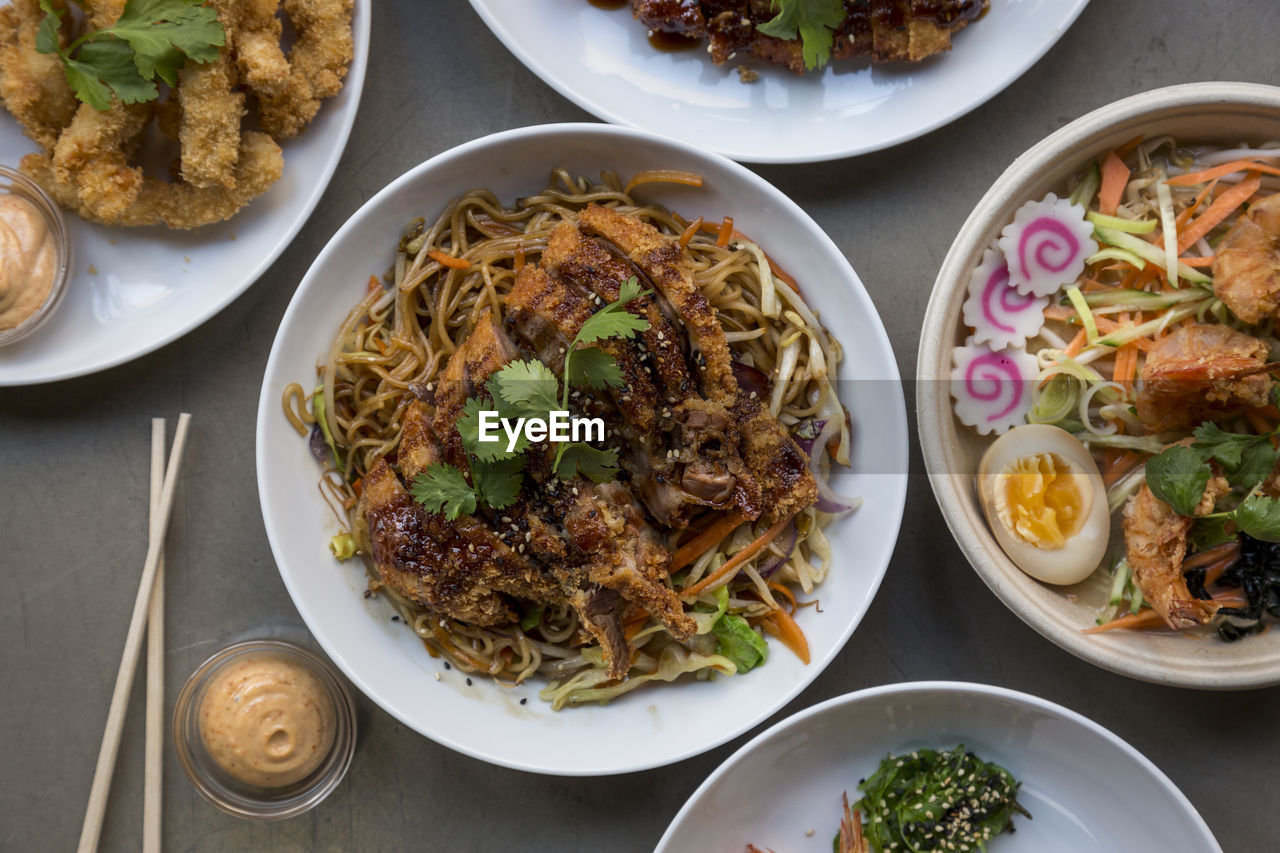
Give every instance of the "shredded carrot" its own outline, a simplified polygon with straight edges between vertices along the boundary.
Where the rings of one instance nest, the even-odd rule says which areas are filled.
[[[717,246],[723,248],[728,246],[733,232],[733,218],[726,216],[723,221],[719,231],[716,243]]]
[[[1179,262],[1191,268],[1202,268],[1211,267],[1214,261],[1214,256],[1208,256],[1206,257],[1187,257],[1179,258]]]
[[[1087,340],[1087,331],[1082,327],[1076,334],[1069,344],[1064,353],[1070,357],[1074,357],[1081,352]]]
[[[1144,609],[1135,614],[1126,614],[1101,625],[1093,626],[1083,629],[1081,633],[1092,634],[1101,633],[1118,629],[1159,627],[1165,624],[1159,614],[1154,609]]]
[[[1270,175],[1280,175],[1280,168],[1245,159],[1233,161],[1198,172],[1176,176],[1168,179],[1166,183],[1171,186],[1189,186],[1223,177],[1236,172],[1245,171],[1262,173]]]
[[[779,608],[761,619],[760,623],[768,633],[777,638],[805,664],[810,663],[810,655],[807,639],[791,615]]]
[[[704,530],[682,545],[674,552],[669,565],[669,571],[674,573],[693,563],[705,553],[718,544],[745,520],[737,511],[732,511],[717,519]]]
[[[1211,548],[1197,554],[1186,560],[1182,567],[1184,571],[1198,568],[1221,561],[1225,557],[1237,558],[1240,550],[1239,541],[1232,541]]]
[[[516,247],[514,254],[514,264],[517,271],[523,268],[526,262],[524,246],[521,242]]]
[[[376,275],[370,275],[367,285],[367,293],[371,293],[381,289],[381,283]]]
[[[682,233],[678,241],[680,248],[683,249],[687,247],[692,238],[701,228],[704,221],[702,217],[698,217],[697,219],[689,224]]]
[[[1142,463],[1144,457],[1136,451],[1127,451],[1119,454],[1109,463],[1103,476],[1104,485],[1109,488]]]
[[[777,593],[789,601],[792,614],[797,609],[798,605],[797,601],[794,595],[788,587],[775,581],[770,580],[766,582],[767,587],[771,590]]]
[[[1215,584],[1221,577],[1224,572],[1233,565],[1239,558],[1238,548],[1236,551],[1211,564],[1205,568],[1204,581],[1204,586],[1209,586]]]
[[[1117,367],[1117,374],[1115,378],[1125,388],[1126,392],[1130,391],[1137,376],[1138,347],[1133,344],[1127,344],[1121,347],[1117,359],[1118,363],[1120,355],[1124,356],[1123,372],[1120,372],[1119,363]]]
[[[637,172],[626,185],[624,189],[625,193],[630,194],[635,187],[650,183],[672,183],[701,188],[703,181],[701,174],[681,170],[658,169]]]
[[[792,515],[780,519],[764,533],[731,557],[718,569],[712,572],[696,583],[681,590],[681,596],[692,596],[723,580],[730,578],[745,563],[757,554],[791,522]]]
[[[1211,231],[1254,194],[1261,185],[1260,175],[1252,172],[1246,179],[1222,192],[1202,214],[1191,222],[1181,235],[1178,242],[1178,253],[1181,254]]]
[[[1138,135],[1116,148],[1114,152],[1116,156],[1122,159],[1127,158],[1140,144],[1145,137],[1142,135]]]
[[[1121,158],[1117,156],[1115,152],[1108,152],[1101,165],[1101,184],[1098,197],[1099,209],[1102,214],[1109,216],[1115,215],[1125,187],[1129,182],[1130,171]]]
[[[471,262],[466,259],[453,256],[436,249],[430,249],[427,254],[430,258],[438,262],[444,266],[455,269],[466,269],[471,267]]]

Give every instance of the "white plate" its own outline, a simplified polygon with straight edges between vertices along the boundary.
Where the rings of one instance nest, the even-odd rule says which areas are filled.
[[[992,0],[988,15],[956,35],[951,52],[917,65],[898,63],[872,66],[864,60],[838,60],[833,67],[799,77],[786,70],[748,63],[761,74],[758,82],[741,84],[733,62],[717,68],[702,48],[670,53],[659,52],[648,43],[645,27],[632,18],[629,7],[607,11],[581,0],[471,0],[473,6],[498,38],[530,69],[571,101],[607,121],[652,130],[707,147],[738,160],[760,163],[819,162],[882,149],[932,131],[981,105],[1019,77],[1057,41],[1086,5],[1087,0]]]
[[[284,582],[307,625],[334,661],[365,694],[407,725],[444,745],[490,762],[525,770],[567,775],[603,775],[665,765],[721,744],[762,721],[807,686],[842,648],[876,592],[894,547],[905,499],[908,437],[904,403],[892,350],[871,300],[840,251],[802,210],[761,178],[726,159],[653,134],[598,124],[540,126],[496,134],[454,148],[416,167],[376,195],[340,229],[306,274],[284,317],[267,365],[258,413],[257,454],[259,489],[266,530]],[[292,381],[311,382],[342,318],[362,295],[369,275],[387,269],[402,227],[413,216],[433,217],[454,196],[476,187],[490,187],[506,203],[544,187],[556,165],[587,176],[611,168],[624,175],[659,167],[693,170],[705,176],[703,189],[650,185],[636,194],[669,205],[688,217],[732,215],[743,232],[757,236],[779,264],[794,275],[847,353],[839,371],[844,380],[841,395],[856,421],[854,473],[840,476],[839,490],[866,498],[861,510],[830,528],[836,563],[819,591],[823,612],[805,608],[798,617],[811,645],[812,663],[806,666],[775,642],[768,663],[744,676],[642,689],[611,704],[553,711],[536,696],[542,682],[510,690],[479,676],[467,687],[463,676],[429,657],[416,635],[391,617],[389,604],[360,595],[366,584],[362,564],[336,565],[326,546],[338,525],[315,487],[320,469],[280,411],[281,390]]]
[[[318,203],[340,159],[357,112],[367,63],[370,23],[369,4],[356,1],[353,22],[355,56],[339,96],[325,102],[312,124],[298,137],[283,144],[285,168],[280,180],[231,220],[192,231],[177,231],[161,226],[142,228],[112,228],[90,223],[64,210],[74,247],[75,263],[66,294],[56,312],[30,337],[0,350],[0,386],[35,384],[89,374],[130,361],[179,338],[220,311],[258,279],[294,238]],[[15,167],[22,156],[38,149],[9,114],[0,107],[0,162]]]
[[[657,853],[742,853],[747,843],[790,853],[829,853],[840,821],[842,792],[855,802],[859,780],[873,773],[887,753],[900,754],[918,748],[951,748],[961,743],[984,759],[1002,765],[1023,783],[1018,799],[1034,819],[1014,818],[1015,833],[998,836],[987,848],[993,853],[1067,853],[1121,849],[1135,853],[1220,853],[1221,849],[1191,803],[1155,765],[1110,731],[1072,711],[1037,697],[993,686],[953,682],[920,682],[867,689],[829,700],[777,724],[745,745],[714,771],[680,811],[657,846]]]

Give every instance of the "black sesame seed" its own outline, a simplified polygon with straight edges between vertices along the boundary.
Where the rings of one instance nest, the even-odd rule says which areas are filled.
[[[468,677],[466,681],[467,686],[472,686],[472,679]]]

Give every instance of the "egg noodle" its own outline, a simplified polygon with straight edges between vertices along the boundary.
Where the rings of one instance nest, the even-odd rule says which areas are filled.
[[[631,195],[634,185],[675,178],[682,184],[701,180],[683,173],[641,173],[627,186],[611,171],[594,181],[557,170],[546,188],[507,207],[489,189],[476,189],[450,202],[434,220],[413,219],[400,237],[394,265],[348,313],[323,361],[318,391],[309,396],[296,384],[285,391],[284,408],[301,432],[321,414],[338,461],[325,472],[321,487],[335,504],[369,570],[371,590],[387,595],[433,656],[442,655],[462,671],[487,673],[504,684],[517,684],[539,673],[551,682],[540,694],[554,706],[610,699],[650,681],[670,681],[684,674],[735,673],[735,664],[718,654],[711,628],[722,607],[795,646],[797,631],[781,630],[772,615],[781,613],[790,629],[798,591],[808,593],[825,578],[831,563],[831,549],[822,528],[830,516],[810,506],[795,516],[792,529],[776,537],[725,584],[729,596],[714,588],[683,599],[686,611],[698,622],[698,635],[678,643],[653,618],[624,626],[635,656],[627,679],[610,681],[598,645],[584,645],[577,614],[567,605],[541,608],[509,626],[480,627],[433,613],[380,584],[371,560],[368,527],[355,511],[362,476],[379,456],[394,459],[407,406],[433,381],[487,308],[500,320],[518,269],[539,260],[553,227],[592,204],[614,207],[680,239],[699,288],[716,311],[736,360],[759,370],[773,382],[769,410],[790,428],[810,430],[817,459],[830,441],[836,462],[849,464],[849,430],[832,382],[841,352],[787,277],[756,244],[732,229],[732,219],[704,225]],[[768,525],[744,522],[672,580],[676,587],[694,585],[762,534]],[[687,531],[668,532],[667,547],[673,552],[708,524],[696,518]]]

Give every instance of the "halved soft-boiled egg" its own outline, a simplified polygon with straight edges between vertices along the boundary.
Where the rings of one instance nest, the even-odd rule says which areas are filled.
[[[993,441],[980,461],[977,477],[979,501],[995,537],[1009,558],[1028,575],[1050,584],[1065,585],[1081,582],[1095,570],[1105,555],[1111,530],[1106,489],[1092,455],[1076,438],[1058,427],[1041,424],[1017,426]]]

